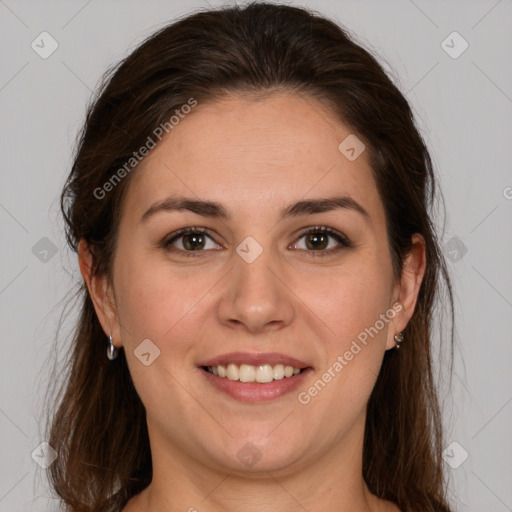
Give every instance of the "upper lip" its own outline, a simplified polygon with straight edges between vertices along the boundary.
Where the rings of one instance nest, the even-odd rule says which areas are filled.
[[[197,366],[212,366],[212,367],[221,365],[226,366],[231,363],[239,365],[243,364],[247,364],[255,366],[269,364],[273,366],[279,364],[287,365],[301,369],[308,368],[310,365],[296,358],[280,353],[260,353],[238,352],[232,352],[215,357],[201,363]]]

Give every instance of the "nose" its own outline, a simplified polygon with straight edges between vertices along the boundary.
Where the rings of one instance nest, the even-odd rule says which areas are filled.
[[[293,293],[287,285],[284,263],[272,258],[271,250],[263,250],[259,257],[250,263],[241,258],[237,253],[233,253],[234,266],[227,281],[226,287],[218,304],[217,313],[221,323],[233,329],[254,333],[268,332],[281,329],[292,323],[295,313],[293,303]]]

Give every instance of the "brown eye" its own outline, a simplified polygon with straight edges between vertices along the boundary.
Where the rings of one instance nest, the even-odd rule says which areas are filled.
[[[205,244],[205,237],[203,234],[196,233],[183,235],[182,236],[183,241],[182,244],[186,250],[195,250],[202,249]]]
[[[206,232],[203,228],[190,228],[186,228],[174,233],[163,242],[163,247],[170,252],[180,252],[184,254],[189,253],[196,252],[198,253],[213,249],[222,249]]]
[[[306,245],[309,249],[316,250],[321,249],[325,249],[328,245],[329,239],[328,241],[329,236],[324,233],[320,233],[314,232],[316,233],[310,233],[306,235]]]
[[[312,256],[319,255],[329,255],[337,252],[345,248],[350,248],[354,246],[349,239],[343,234],[326,227],[320,226],[309,229],[299,237],[299,240],[304,239],[304,246],[302,246],[302,242],[296,242],[292,248],[304,250],[307,254]],[[332,244],[331,239],[336,242]]]

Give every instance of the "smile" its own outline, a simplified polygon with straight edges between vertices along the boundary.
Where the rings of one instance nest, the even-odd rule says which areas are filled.
[[[208,372],[216,376],[234,381],[238,381],[246,383],[267,383],[291,377],[300,373],[301,369],[288,365],[278,364],[274,365],[268,364],[264,364],[256,366],[247,364],[239,364],[229,363],[227,366],[223,365],[203,367]]]

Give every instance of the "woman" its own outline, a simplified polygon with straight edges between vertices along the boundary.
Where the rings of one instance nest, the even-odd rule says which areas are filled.
[[[450,282],[428,211],[435,197],[435,180],[428,151],[416,128],[409,105],[373,57],[331,21],[302,9],[256,2],[245,7],[195,13],[155,33],[109,73],[89,111],[62,199],[68,241],[77,254],[84,282],[82,306],[58,409],[52,420],[48,441],[60,456],[49,469],[52,485],[70,511],[339,511],[449,511],[441,458],[443,446],[440,413],[433,379],[430,342],[432,313],[441,277],[447,282],[452,316],[453,308]]]

